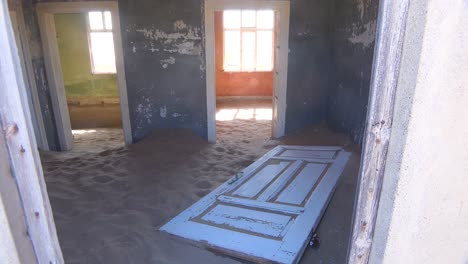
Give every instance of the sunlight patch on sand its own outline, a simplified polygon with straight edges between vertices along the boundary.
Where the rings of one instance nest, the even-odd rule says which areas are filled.
[[[72,130],[72,134],[75,135],[79,135],[91,133],[95,133],[98,131],[94,130],[83,130],[79,129],[81,130]]]
[[[220,110],[216,114],[216,120],[219,121],[246,120],[272,120],[272,108],[225,108]]]

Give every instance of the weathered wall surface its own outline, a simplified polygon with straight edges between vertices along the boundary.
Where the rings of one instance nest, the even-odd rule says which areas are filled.
[[[164,127],[190,128],[197,134],[206,138],[207,134],[205,63],[203,31],[203,0],[163,0],[159,1],[139,0],[119,0],[120,15],[130,113],[134,140],[138,140],[151,133],[152,129]]]
[[[32,63],[34,70],[34,74],[38,91],[39,100],[41,105],[43,119],[48,141],[49,147],[52,150],[59,150],[59,144],[53,111],[51,99],[46,76],[45,66],[41,43],[40,34],[35,7],[36,0],[22,0],[22,9],[26,28],[26,32],[32,58]]]
[[[331,18],[332,20],[333,34],[331,41],[333,55],[331,64],[330,77],[327,105],[327,122],[333,129],[344,132],[349,133],[357,143],[361,143],[363,135],[366,117],[371,75],[375,37],[378,6],[378,0],[335,0]]]
[[[330,36],[330,15],[331,1],[317,0],[296,0],[291,2],[290,9],[289,56],[287,93],[286,126],[286,133],[290,132],[308,125],[317,124],[325,119],[326,107],[326,102],[331,54],[331,47],[329,42]]]
[[[69,102],[75,100],[85,99],[99,103],[99,98],[115,98],[117,103],[119,98],[117,83],[116,74],[93,74],[91,67],[91,59],[89,50],[87,30],[87,13],[76,14],[56,14],[54,17],[56,29],[57,42],[58,46],[66,95]]]
[[[223,13],[218,10],[215,14],[215,55],[216,87],[216,96],[273,96],[273,71],[265,72],[225,72],[223,69],[224,41],[223,33]]]
[[[366,113],[377,5],[377,0],[337,0],[333,1],[317,0],[298,0],[291,3],[287,102],[286,119],[286,133],[327,120],[333,128],[353,134],[358,142],[361,136]],[[119,0],[119,7],[130,113],[133,139],[138,140],[149,134],[154,128],[173,127],[190,128],[197,134],[203,137],[207,136],[206,103],[206,85],[205,74],[203,4],[202,0],[153,1],[145,0]],[[45,75],[42,51],[33,0],[23,0],[25,18],[29,36],[36,76],[40,94],[49,141],[53,150],[58,145],[47,82]]]
[[[468,263],[468,197],[465,190],[468,185],[468,124],[467,120],[468,90],[468,32],[466,28],[468,21],[468,2],[463,0],[452,1],[448,4],[442,0],[413,0],[410,5],[406,27],[401,68],[398,82],[394,115],[387,162],[371,254],[371,263]]]

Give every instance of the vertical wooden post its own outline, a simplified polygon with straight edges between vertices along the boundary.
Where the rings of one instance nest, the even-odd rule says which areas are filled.
[[[0,49],[1,53],[0,60],[0,119],[1,135],[6,143],[1,146],[3,153],[7,153],[7,164],[1,165],[10,167],[10,176],[2,173],[1,177],[13,177],[15,186],[21,203],[22,215],[21,219],[14,219],[18,221],[24,221],[26,228],[23,234],[27,236],[31,242],[37,263],[58,264],[64,263],[57,236],[43,175],[35,138],[32,132],[31,121],[27,119],[27,106],[23,106],[21,95],[26,94],[18,54],[10,21],[6,0],[0,0]],[[9,190],[2,189],[2,195]]]
[[[371,84],[364,146],[361,163],[358,187],[355,204],[353,226],[348,259],[348,264],[368,263],[371,248],[384,174],[390,135],[392,126],[396,89],[398,80],[403,42],[407,16],[410,0],[401,0],[397,1],[387,0],[381,0],[379,6],[378,23]]]

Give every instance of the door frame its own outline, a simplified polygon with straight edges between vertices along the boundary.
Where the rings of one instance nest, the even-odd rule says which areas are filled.
[[[362,150],[361,161],[354,206],[352,229],[348,251],[348,264],[361,264],[368,263],[372,246],[373,237],[377,219],[377,215],[386,167],[390,137],[392,129],[396,93],[403,50],[403,44],[410,2],[412,0],[380,0],[379,4],[375,44],[367,114],[365,136]]]
[[[389,0],[380,0],[378,16],[377,32],[370,89],[369,108],[366,123],[365,137],[354,213],[354,225],[351,236],[348,264],[368,263],[371,249],[379,202],[388,151],[389,138],[391,133],[396,91],[403,47],[403,41],[410,0],[395,1]],[[0,136],[5,138],[5,144],[0,144],[0,150],[8,154],[9,159],[0,159],[0,164],[10,165],[16,181],[15,186],[18,190],[24,219],[28,224],[29,241],[34,245],[34,252],[20,252],[24,254],[29,253],[35,255],[40,263],[47,262],[64,263],[56,233],[41,167],[38,151],[34,147],[35,140],[29,127],[25,112],[28,106],[23,104],[21,97],[24,93],[20,92],[24,87],[19,66],[19,59],[14,47],[15,43],[11,31],[11,25],[8,17],[7,0],[0,0],[0,46],[4,56],[0,56],[0,90],[8,97],[0,97],[0,119],[5,128],[0,130]],[[7,216],[11,223],[18,223],[18,217]],[[25,231],[18,231],[23,237]],[[63,4],[79,4],[77,3],[59,3]],[[98,2],[90,2],[91,6]],[[7,226],[6,231],[12,231]],[[18,255],[20,251],[16,248]]]
[[[225,0],[205,0],[205,9],[204,13],[205,27],[205,48],[206,70],[207,98],[207,118],[208,142],[216,143],[216,112],[215,49],[215,39],[214,12],[230,9],[269,9],[274,10],[279,13],[279,24],[275,29],[278,35],[275,39],[279,40],[275,45],[275,67],[273,70],[273,89],[272,108],[273,112],[272,117],[272,136],[276,139],[285,135],[286,101],[287,84],[289,31],[290,0],[241,0],[237,1]]]
[[[0,239],[2,243],[1,256],[6,250],[7,258],[0,261],[11,263],[50,263],[63,264],[64,262],[56,231],[39,154],[31,122],[29,106],[25,101],[26,92],[25,80],[23,73],[11,22],[8,7],[6,0],[0,0],[0,49],[2,53],[0,57],[0,105],[0,176],[1,180],[0,197]]]
[[[91,2],[77,2],[37,3],[37,12],[43,48],[47,76],[49,83],[52,106],[61,150],[71,150],[73,143],[73,138],[67,102],[65,92],[63,77],[58,48],[54,18],[54,14],[79,13],[83,13],[91,11],[102,11],[107,10],[111,12],[112,20],[116,65],[116,71],[120,102],[120,106],[122,118],[122,125],[125,144],[132,144],[131,125],[129,111],[126,79],[125,74],[123,52],[120,28],[120,20],[117,2],[103,1],[95,1]]]
[[[36,81],[34,75],[34,71],[31,54],[28,43],[26,29],[22,9],[20,5],[15,9],[9,9],[12,26],[17,28],[17,35],[13,29],[13,31],[15,38],[17,44],[18,53],[19,53],[21,68],[24,74],[22,74],[26,88],[26,96],[22,99],[26,100],[29,106],[31,119],[37,143],[37,147],[42,150],[47,151],[49,150],[48,141],[43,119]]]

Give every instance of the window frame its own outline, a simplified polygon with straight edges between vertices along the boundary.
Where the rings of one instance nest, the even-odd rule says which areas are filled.
[[[87,35],[88,47],[89,54],[90,58],[91,74],[94,75],[104,75],[117,74],[117,67],[115,59],[114,60],[115,70],[116,71],[112,71],[106,72],[96,71],[94,63],[93,52],[91,41],[91,33],[111,33],[112,37],[112,41],[114,42],[114,38],[112,16],[111,18],[111,27],[109,30],[106,26],[105,16],[104,12],[110,12],[111,16],[112,12],[108,10],[92,10],[94,11],[90,11],[86,12]],[[91,29],[90,20],[90,16],[88,15],[92,12],[97,12],[101,13],[101,17],[102,21],[103,29]],[[114,51],[114,58],[115,58],[115,49]]]
[[[240,11],[240,27],[237,29],[225,28],[224,23],[224,12],[229,10],[222,10],[223,18],[222,22],[223,40],[223,66],[222,70],[225,72],[231,72],[235,73],[244,72],[263,72],[267,73],[269,72],[273,72],[275,67],[275,53],[276,27],[276,21],[275,10],[271,10],[273,13],[273,27],[270,29],[259,29],[257,26],[257,11],[263,11],[263,9],[231,9],[236,11]],[[268,32],[272,32],[272,50],[271,55],[272,61],[270,70],[257,70],[257,36],[259,31]],[[239,66],[239,70],[226,70],[226,33],[227,31],[240,33],[239,42],[240,51]],[[242,59],[243,52],[242,41],[244,32],[255,32],[254,65],[255,65],[253,70],[243,70]],[[251,10],[255,11],[255,27],[246,27],[242,26],[242,10]]]

